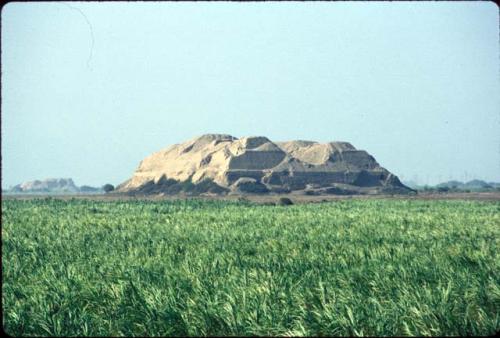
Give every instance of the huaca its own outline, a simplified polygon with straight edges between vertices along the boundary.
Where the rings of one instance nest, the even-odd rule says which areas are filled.
[[[293,193],[313,195],[332,194],[399,194],[412,193],[411,189],[403,185],[396,176],[378,164],[374,157],[363,150],[358,150],[348,142],[332,142],[321,144],[317,142],[300,140],[284,142],[274,142],[263,136],[238,138],[224,134],[207,134],[180,144],[176,144],[152,154],[143,160],[131,178],[117,187],[117,192],[132,194],[240,194]]]

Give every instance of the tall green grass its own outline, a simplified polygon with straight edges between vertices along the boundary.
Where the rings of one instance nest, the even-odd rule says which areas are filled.
[[[98,336],[235,335],[356,335],[397,336],[486,335],[495,333],[500,327],[500,263],[497,256],[500,228],[500,202],[361,200],[287,206],[259,206],[234,202],[198,201],[152,202],[98,202],[94,201],[45,199],[28,201],[8,200],[2,202],[2,224],[3,320],[4,330],[11,335],[64,336],[87,335]]]

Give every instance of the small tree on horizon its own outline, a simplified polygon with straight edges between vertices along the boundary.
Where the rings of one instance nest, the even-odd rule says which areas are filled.
[[[114,186],[110,184],[105,184],[102,188],[106,194],[107,193],[108,193],[114,190]]]

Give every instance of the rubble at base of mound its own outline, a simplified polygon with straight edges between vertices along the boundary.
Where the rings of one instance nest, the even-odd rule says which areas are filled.
[[[358,150],[347,142],[331,142],[323,144],[312,141],[273,142],[264,136],[238,138],[224,134],[206,134],[183,143],[174,145],[146,157],[141,163],[131,178],[117,187],[117,192],[127,193],[162,194],[257,194],[280,193],[329,194],[400,194],[411,193],[414,191],[402,184],[396,176],[378,164],[374,157],[363,150]]]

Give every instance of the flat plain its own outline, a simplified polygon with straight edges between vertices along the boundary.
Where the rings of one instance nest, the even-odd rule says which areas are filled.
[[[166,200],[67,198],[14,198],[2,200],[2,298],[4,331],[15,336],[104,336],[265,335],[392,336],[491,335],[500,330],[500,262],[497,255],[500,230],[500,202],[496,200],[454,200],[370,198],[336,199],[323,202],[284,206],[255,204],[248,201],[226,200]]]

